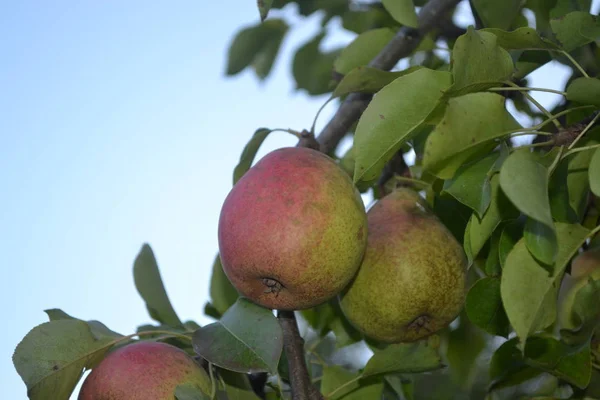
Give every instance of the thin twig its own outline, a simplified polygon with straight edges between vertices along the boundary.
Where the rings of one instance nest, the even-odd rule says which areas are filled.
[[[312,385],[311,380],[306,363],[304,349],[304,341],[300,335],[297,324],[295,313],[291,311],[278,310],[278,319],[283,331],[284,347],[288,361],[290,384],[292,388],[292,400],[310,400],[323,399],[318,390]]]
[[[402,27],[395,36],[369,64],[370,67],[376,68],[387,71],[391,70],[399,60],[409,55],[416,48],[427,33],[431,31],[442,18],[443,14],[461,1],[459,0],[431,0],[421,8],[419,15],[419,26],[418,30],[406,27]],[[348,95],[333,117],[317,137],[322,152],[328,154],[335,150],[354,122],[356,122],[371,100],[372,95],[360,93],[353,93]]]

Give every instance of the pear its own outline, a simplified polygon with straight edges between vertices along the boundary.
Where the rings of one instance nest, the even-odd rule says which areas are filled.
[[[175,389],[181,384],[189,384],[196,387],[207,396],[211,393],[211,381],[205,370],[190,357],[186,352],[179,348],[165,343],[145,341],[126,345],[110,352],[92,371],[85,379],[78,396],[78,400],[99,400],[103,399],[118,400],[173,400],[175,396]]]
[[[577,255],[572,261],[570,274],[565,274],[562,281],[559,297],[559,323],[562,329],[576,329],[578,326],[577,318],[572,311],[576,298],[578,292],[581,288],[589,283],[588,279],[590,278],[595,281],[600,280],[600,246],[592,248]]]
[[[339,296],[341,309],[350,323],[367,337],[383,343],[412,342],[426,337],[445,327],[457,317],[464,305],[466,280],[467,262],[463,249],[451,233],[431,211],[419,194],[409,188],[398,188],[378,201],[368,212],[368,245],[362,264],[355,278]]]
[[[219,218],[218,233],[219,250],[224,272],[232,284],[241,295],[266,308],[282,310],[298,310],[311,308],[334,298],[350,281],[358,270],[367,245],[367,220],[365,206],[349,175],[329,157],[315,150],[299,147],[288,147],[271,151],[249,169],[234,186],[224,201]]]

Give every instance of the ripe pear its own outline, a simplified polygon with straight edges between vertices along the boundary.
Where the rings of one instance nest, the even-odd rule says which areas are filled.
[[[578,291],[584,286],[588,284],[588,277],[595,281],[600,280],[600,247],[595,247],[579,254],[572,261],[570,274],[565,274],[562,281],[559,297],[559,323],[562,329],[576,329],[578,325],[577,319],[573,314],[572,310],[575,302]]]
[[[78,400],[174,400],[176,387],[181,384],[190,384],[195,386],[208,396],[211,392],[211,381],[204,369],[199,365],[184,351],[174,346],[159,342],[139,342],[121,347],[109,353],[92,371],[86,378],[79,393]]]
[[[270,152],[249,169],[230,191],[223,204],[218,225],[219,250],[224,272],[241,295],[264,307],[282,310],[297,310],[310,308],[332,299],[348,284],[359,268],[367,244],[367,222],[365,206],[350,177],[329,157],[315,150],[298,147],[288,147]]]
[[[350,323],[367,337],[383,343],[412,342],[426,337],[445,327],[456,318],[462,309],[465,299],[467,261],[462,247],[451,233],[431,211],[419,194],[409,188],[399,188],[379,200],[368,212],[368,245],[362,264],[354,280],[339,296],[341,309]]]

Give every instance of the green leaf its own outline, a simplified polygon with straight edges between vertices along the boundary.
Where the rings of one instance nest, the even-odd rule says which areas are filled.
[[[260,80],[264,80],[270,73],[275,62],[285,36],[289,28],[286,24],[282,24],[276,21],[278,23],[272,24],[268,38],[264,43],[262,49],[255,56],[251,64],[257,76]],[[271,23],[271,20],[264,23],[265,24]]]
[[[537,234],[544,235],[543,238],[552,243],[556,243],[556,238],[548,194],[548,169],[542,160],[536,155],[526,150],[516,150],[506,160],[500,171],[500,185],[513,204],[527,216],[545,225],[547,230],[534,225],[529,225],[529,231],[527,243],[529,250],[533,252],[536,257],[547,264],[552,264],[556,256],[556,245],[551,249],[551,253],[547,253],[548,248],[542,245],[538,246],[533,242]]]
[[[589,171],[589,179],[590,187],[592,191],[596,196],[600,196],[600,148],[595,150],[595,151],[590,162]]]
[[[205,394],[196,386],[192,384],[181,384],[176,387],[175,392],[175,396],[176,400],[210,400],[210,397]]]
[[[221,369],[219,371],[219,376],[222,378],[225,385],[225,389],[228,399],[235,400],[258,400],[260,399],[253,390],[247,375]]]
[[[517,348],[518,338],[513,338],[503,343],[494,353],[491,359],[489,372],[490,378],[490,391],[517,385],[541,374],[541,371],[526,364],[521,351]]]
[[[137,256],[134,263],[133,272],[136,289],[144,300],[150,316],[155,320],[163,324],[177,327],[182,325],[181,321],[174,310],[167,295],[152,248],[148,244],[144,244]]]
[[[237,291],[234,286],[233,286],[224,272],[219,255],[217,255],[213,264],[210,286],[210,295],[213,307],[215,308],[220,315],[222,315],[235,303],[239,296]]]
[[[332,98],[340,97],[353,92],[375,93],[396,79],[400,77],[411,73],[422,68],[421,66],[414,66],[401,71],[392,72],[384,71],[379,69],[366,66],[359,66],[347,73],[337,86],[332,95]]]
[[[597,40],[600,36],[600,20],[598,17],[586,12],[578,11],[574,11],[561,18],[551,20],[550,24],[554,33],[563,46],[566,51],[571,51],[590,42]]]
[[[380,28],[367,31],[358,36],[346,47],[342,50],[339,56],[334,63],[334,67],[335,71],[343,75],[347,74],[353,69],[360,66],[366,66],[388,43],[394,37],[395,32],[388,28]]]
[[[234,170],[233,177],[233,184],[235,185],[244,174],[249,170],[260,147],[266,138],[272,131],[270,129],[262,128],[258,128],[255,132],[249,142],[247,143],[242,152],[238,163]]]
[[[527,346],[525,352],[525,360],[527,364],[550,373],[582,389],[588,385],[591,377],[591,356],[589,346],[574,354],[570,354],[568,346],[551,337],[533,337],[527,341]]]
[[[274,0],[257,0],[257,5],[259,10],[261,21],[264,21],[267,17],[271,7],[272,7],[273,1]]]
[[[13,364],[27,387],[28,398],[32,400],[68,400],[81,377],[83,369],[90,369],[102,360],[107,350],[114,344],[116,340],[105,338],[101,340],[96,339],[89,326],[86,322],[74,319],[62,319],[41,324],[32,329],[17,346],[12,358]]]
[[[441,121],[427,138],[423,162],[423,169],[442,179],[450,179],[462,165],[474,159],[477,155],[489,152],[499,144],[492,140],[520,127],[518,123],[506,109],[504,96],[493,93],[473,93],[458,97],[449,99],[444,115]]]
[[[510,331],[509,322],[503,307],[500,289],[500,279],[487,277],[479,280],[470,288],[466,298],[466,311],[469,318],[476,326],[493,335],[501,336],[507,338]]]
[[[600,108],[600,79],[582,77],[574,80],[567,86],[567,99],[579,103],[586,105],[593,105]]]
[[[558,222],[573,223],[581,222],[571,204],[569,196],[568,180],[569,176],[569,164],[570,158],[568,157],[562,159],[558,164],[550,177],[549,184],[549,196],[552,218]]]
[[[488,32],[476,31],[471,25],[464,34],[457,39],[452,52],[452,59],[451,61],[454,83],[449,91],[457,91],[475,85],[476,90],[480,91],[494,86],[510,77],[514,69],[513,61],[509,53],[497,44],[497,36]]]
[[[444,90],[451,85],[451,75],[447,72],[435,71],[423,68],[397,79],[379,91],[359,119],[354,138],[354,143],[356,154],[356,162],[354,176],[355,183],[362,181],[368,182],[376,180],[386,164],[400,148],[425,122],[430,113],[434,110]]]
[[[557,239],[556,234],[553,228],[545,224],[528,217],[524,227],[524,236],[526,245],[528,249],[534,257],[547,265],[553,265],[557,252]]]
[[[255,62],[258,56],[265,56],[260,54],[266,49],[268,53],[272,53],[273,49],[273,43],[281,43],[283,37],[289,28],[286,22],[281,19],[274,19],[243,28],[235,36],[228,50],[226,74],[228,76],[236,75]],[[275,55],[271,56],[274,60]],[[277,45],[277,51],[279,46]]]
[[[597,304],[600,304],[600,280],[594,280],[588,276],[586,285],[578,286],[571,290],[576,290],[571,308],[564,311],[570,314],[566,317],[575,322],[575,329],[561,329],[561,339],[568,345],[578,350],[582,349],[584,346],[588,346],[596,330],[600,325],[600,309]]]
[[[283,346],[283,335],[280,325],[271,310],[259,306],[242,297],[240,297],[232,307],[228,309],[219,321],[203,327],[196,331],[193,338],[193,346],[196,353],[215,365],[232,371],[249,373],[262,372],[276,373]]]
[[[489,238],[501,222],[518,217],[519,213],[513,206],[503,193],[499,186],[499,178],[498,174],[494,174],[490,180],[491,192],[491,204],[481,219],[474,213],[471,217],[465,231],[464,247],[466,253],[471,261],[475,259]]]
[[[363,371],[363,377],[379,374],[396,373],[418,373],[428,371],[436,370],[443,367],[438,351],[439,343],[439,338],[435,336],[431,336],[427,339],[412,343],[393,344],[386,346],[384,350],[376,351],[367,363]]]
[[[294,55],[292,66],[292,71],[296,84],[296,90],[303,89],[310,95],[317,96],[329,92],[333,89],[332,85],[332,74],[333,64],[339,55],[340,51],[336,50],[326,53],[322,53],[319,48],[321,43],[325,36],[325,32],[322,32],[300,47]]]
[[[491,199],[490,171],[500,156],[499,152],[494,152],[479,160],[465,164],[458,169],[454,177],[444,182],[444,187],[442,192],[447,192],[459,201],[472,209],[481,218],[489,206]]]
[[[106,338],[115,339],[122,338],[124,335],[118,333],[111,330],[102,323],[93,319],[88,321],[84,321],[88,324],[92,333],[97,340],[106,339]],[[60,309],[48,309],[43,311],[49,316],[50,321],[70,319],[69,320],[82,320],[71,316]]]
[[[589,231],[581,226],[573,224],[556,223],[555,228],[558,239],[558,251],[555,264],[550,272],[531,255],[525,244],[525,239],[519,240],[507,257],[504,267],[501,280],[501,290],[502,300],[508,317],[516,333],[524,344],[527,337],[539,330],[544,329],[553,323],[556,318],[556,301],[561,279],[567,264],[583,243]]]
[[[463,313],[460,318],[458,327],[448,333],[446,356],[449,366],[449,371],[453,378],[458,381],[462,387],[469,387],[474,373],[478,368],[477,360],[486,344],[486,340],[483,336],[481,331],[476,328]]]
[[[589,168],[592,158],[594,154],[594,150],[586,150],[570,155],[565,158],[568,162],[568,170],[567,183],[569,195],[569,201],[571,206],[576,213],[579,220],[583,219],[587,209],[590,186],[589,172],[593,173]],[[581,146],[588,146],[600,144],[600,126],[589,130],[581,141]]]
[[[414,5],[412,0],[383,0],[382,2],[385,8],[396,21],[403,25],[415,28],[419,27],[418,26],[418,20]]]
[[[484,268],[485,274],[491,277],[500,276],[502,267],[499,258],[499,242],[504,229],[504,225],[495,230],[490,240],[490,245]]]
[[[505,0],[501,1],[493,0],[472,0],[472,4],[477,14],[485,27],[494,28],[498,28],[508,30],[519,13],[521,4],[521,0]]]
[[[535,29],[528,27],[523,27],[510,31],[492,28],[482,29],[481,31],[494,34],[497,38],[496,44],[507,50],[514,50],[537,49],[541,50],[548,49],[557,49],[560,47],[547,39],[541,37]]]
[[[503,229],[499,240],[498,247],[498,255],[501,267],[503,268],[505,264],[508,255],[518,241],[523,237],[524,225],[520,220],[516,220],[508,223]]]
[[[339,366],[327,366],[323,368],[323,373],[321,381],[321,392],[326,396],[328,400],[351,400],[374,399],[380,398],[383,391],[383,382],[380,380],[366,380],[358,379],[359,375],[351,372]],[[356,380],[352,383],[347,383],[354,380]],[[335,393],[331,397],[330,393]],[[343,385],[345,386],[337,391]]]
[[[329,301],[315,307],[298,311],[301,315],[308,323],[313,330],[321,337],[325,336],[329,332],[331,331],[331,323],[336,317],[336,311],[333,305],[333,301]]]

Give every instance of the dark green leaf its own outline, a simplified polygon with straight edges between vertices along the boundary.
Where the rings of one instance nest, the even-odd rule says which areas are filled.
[[[210,400],[210,396],[205,394],[196,386],[192,384],[182,384],[177,386],[174,393],[177,400]]]
[[[490,180],[491,192],[491,202],[489,207],[482,218],[478,218],[476,214],[472,215],[465,231],[464,248],[470,260],[474,260],[481,250],[498,225],[503,221],[515,218],[520,214],[506,197],[499,186],[499,178],[498,174],[494,174]]]
[[[459,243],[463,243],[465,229],[472,214],[470,209],[462,204],[452,197],[448,195],[436,195],[434,202],[434,212],[440,219],[444,225],[448,228]]]
[[[228,309],[219,321],[201,328],[194,333],[193,346],[196,353],[215,365],[232,371],[249,373],[254,372],[267,372],[276,373],[277,367],[282,350],[283,342],[283,335],[279,323],[270,310],[259,306],[244,298],[240,297],[232,307]]]
[[[332,82],[332,76],[333,64],[340,52],[338,49],[327,53],[320,52],[319,47],[326,34],[322,32],[300,47],[294,56],[292,66],[293,75],[296,82],[296,88],[306,90],[308,94],[313,96],[323,94],[329,92],[333,89]]]
[[[448,193],[459,201],[472,209],[481,218],[490,204],[491,198],[490,172],[501,153],[494,152],[482,159],[464,165],[459,168],[453,178],[445,181],[443,191]]]
[[[591,183],[588,172],[592,172],[589,167],[595,150],[588,150],[579,152],[565,157],[568,161],[568,174],[567,181],[570,205],[576,213],[579,220],[582,220],[587,209],[589,192]],[[600,126],[589,130],[581,141],[582,146],[588,146],[600,144]]]
[[[521,0],[505,0],[501,1],[493,0],[472,0],[472,3],[479,17],[483,23],[484,27],[491,28],[498,28],[508,30],[517,16],[520,10],[521,4]]]
[[[366,66],[361,66],[353,69],[349,72],[344,77],[337,86],[331,97],[340,97],[353,92],[375,93],[396,79],[422,68],[419,66],[411,67],[405,70],[392,72],[384,71],[379,69]]]
[[[260,399],[254,392],[247,375],[220,369],[218,375],[222,378],[225,385],[225,391],[229,400],[258,400]]]
[[[272,6],[273,2],[273,0],[257,0],[257,5],[259,10],[261,21],[263,21],[267,18],[269,11]]]
[[[378,92],[359,119],[354,138],[354,145],[356,153],[356,164],[354,176],[354,182],[364,181],[369,182],[377,179],[386,164],[400,148],[425,122],[430,113],[434,110],[444,90],[451,85],[451,75],[446,72],[442,72],[425,69],[420,69],[407,75],[398,78]]]
[[[111,330],[102,323],[98,321],[94,320],[88,320],[90,321],[85,321],[89,326],[94,337],[98,340],[109,338],[115,339],[122,338],[124,335],[118,333]],[[82,320],[71,316],[63,311],[59,309],[49,309],[44,311],[48,316],[50,321],[67,319]]]
[[[383,382],[380,380],[357,380],[349,385],[348,382],[357,378],[359,376],[339,366],[328,366],[323,368],[323,373],[321,381],[321,392],[326,396],[328,400],[351,400],[374,399],[380,398],[383,390]],[[343,384],[345,386],[337,391]],[[333,396],[329,395],[334,392]]]
[[[299,311],[301,315],[316,332],[320,337],[327,335],[327,333],[331,331],[331,323],[336,317],[336,311],[333,305],[333,301],[331,301],[312,308]]]
[[[520,220],[516,220],[508,223],[503,229],[500,238],[498,246],[498,255],[501,267],[504,267],[507,257],[510,252],[514,246],[519,240],[523,235],[524,225]]]
[[[526,150],[517,150],[510,155],[504,163],[500,172],[500,185],[507,196],[518,209],[531,218],[545,225],[548,229],[549,238],[553,233],[554,228],[548,193],[548,170],[545,164],[534,154]],[[534,253],[537,258],[548,264],[552,264],[556,255],[555,247],[550,255],[541,251]],[[531,245],[530,250],[541,250]],[[528,244],[533,244],[530,237]]]
[[[509,322],[503,307],[502,302],[500,288],[500,279],[494,278],[482,278],[475,283],[470,289],[466,298],[466,311],[471,322],[492,335],[496,335],[504,337],[508,337],[510,330]]]
[[[583,278],[575,285],[567,295],[563,302],[561,311],[568,314],[561,319],[567,320],[568,325],[574,325],[573,329],[562,329],[561,334],[562,340],[570,346],[578,350],[589,344],[593,334],[600,325],[600,309],[597,304],[600,304],[600,280],[595,280],[592,276]]]
[[[522,352],[518,348],[518,338],[513,338],[503,343],[494,353],[491,360],[489,374],[490,372],[491,385],[490,389],[499,389],[505,387],[513,386],[521,383],[541,374],[543,372],[526,364],[523,358]]]
[[[443,179],[452,178],[457,170],[476,156],[490,151],[498,145],[493,140],[519,128],[519,124],[505,108],[505,100],[503,96],[492,93],[474,93],[463,96],[449,99],[444,115],[441,121],[427,139],[423,161],[423,169]]]
[[[215,319],[220,319],[222,315],[210,302],[206,302],[205,305],[204,310],[204,314]]]
[[[274,24],[271,24],[268,38],[264,43],[261,50],[255,56],[251,64],[256,74],[260,80],[264,80],[270,73],[274,64],[285,36],[288,30],[288,26],[285,24],[278,23]],[[268,21],[263,24],[269,24],[272,21]]]
[[[229,280],[223,270],[219,255],[217,255],[213,264],[210,286],[210,296],[212,301],[212,305],[220,315],[223,315],[236,301],[239,296],[238,292]]]
[[[150,315],[155,320],[163,324],[177,327],[182,325],[181,321],[174,310],[167,295],[153,251],[148,244],[144,244],[135,260],[133,270],[135,285],[137,290],[145,302]]]
[[[407,26],[415,28],[419,27],[418,26],[418,21],[417,16],[414,5],[412,0],[382,0],[383,5],[393,18],[401,24]]]
[[[558,239],[558,250],[555,264],[550,272],[535,259],[527,249],[525,243],[525,239],[521,239],[513,248],[507,257],[501,280],[501,293],[504,306],[509,320],[515,331],[524,344],[526,338],[537,331],[545,328],[554,323],[556,316],[556,301],[561,279],[566,266],[572,257],[583,243],[589,231],[581,226],[561,223],[556,223],[555,228]]]
[[[100,362],[110,347],[115,344],[117,340],[106,338],[97,340],[86,322],[74,319],[62,319],[44,323],[37,326],[30,331],[17,346],[12,358],[13,364],[27,387],[28,398],[32,400],[68,400],[81,377],[83,370],[92,368]]]
[[[442,367],[441,359],[438,352],[439,342],[439,338],[435,336],[430,336],[429,338],[421,341],[412,343],[394,344],[386,346],[384,350],[376,351],[367,363],[363,371],[363,376],[369,376],[378,374],[397,373],[416,373],[435,370]]]
[[[454,46],[452,53],[452,72],[454,79],[454,84],[449,91],[455,91],[475,85],[477,92],[493,86],[509,78],[513,72],[514,66],[510,54],[504,49],[497,44],[497,37],[492,33],[480,31],[476,31],[473,27],[469,27],[466,33],[458,38]],[[483,83],[485,86],[478,86]]]
[[[560,47],[547,39],[541,37],[535,29],[528,27],[523,27],[510,31],[492,28],[484,29],[481,31],[492,33],[497,37],[497,44],[507,50],[539,49],[557,49]]]
[[[255,132],[250,140],[244,148],[240,157],[240,160],[234,170],[233,177],[233,184],[235,185],[239,180],[248,170],[251,166],[258,151],[261,145],[271,131],[271,130],[264,128],[258,128]]]
[[[574,354],[570,354],[567,346],[553,338],[549,337],[533,337],[527,341],[527,346],[525,352],[525,360],[527,364],[550,373],[582,389],[586,387],[589,383],[591,375],[591,356],[589,346]]]
[[[459,382],[462,387],[469,387],[474,373],[478,366],[477,360],[486,344],[486,341],[479,330],[475,327],[463,313],[460,318],[458,327],[448,334],[448,343],[446,353],[449,365],[449,370],[455,380]]]
[[[553,31],[556,35],[558,39],[562,44],[566,51],[571,51],[590,42],[597,40],[600,36],[600,19],[596,16],[592,15],[588,12],[574,11],[560,18],[549,21]]]
[[[521,54],[515,65],[517,69],[513,75],[513,80],[522,79],[534,71],[553,60],[552,56],[547,52],[543,52],[535,50],[530,51],[526,50],[521,53]],[[530,106],[526,103],[527,107]]]
[[[569,164],[570,158],[567,157],[561,160],[550,177],[549,184],[549,196],[551,211],[554,220],[567,223],[576,223],[581,221],[572,207],[569,195],[568,181],[569,175]]]
[[[586,105],[593,105],[600,108],[600,79],[594,78],[588,78],[582,77],[574,80],[567,86],[567,99],[579,103]]]
[[[527,248],[536,259],[547,265],[553,265],[557,252],[557,238],[553,228],[531,218],[527,218],[524,229],[524,236]]]
[[[388,28],[380,28],[367,31],[358,36],[346,47],[342,50],[339,56],[334,63],[335,71],[343,75],[348,73],[355,68],[361,66],[366,66],[387,44],[395,35],[394,31]]]
[[[596,196],[600,196],[600,148],[596,149],[590,162],[589,169],[589,179],[590,187],[592,191]]]
[[[335,335],[336,341],[336,347],[341,348],[358,342],[363,339],[363,335],[350,324],[347,319],[338,313],[338,315],[332,321],[330,325],[331,329]]]
[[[491,277],[495,276],[499,276],[501,272],[501,266],[499,258],[499,242],[504,229],[505,226],[502,226],[495,230],[490,240],[490,246],[488,254],[486,260],[484,268],[486,275]]]

